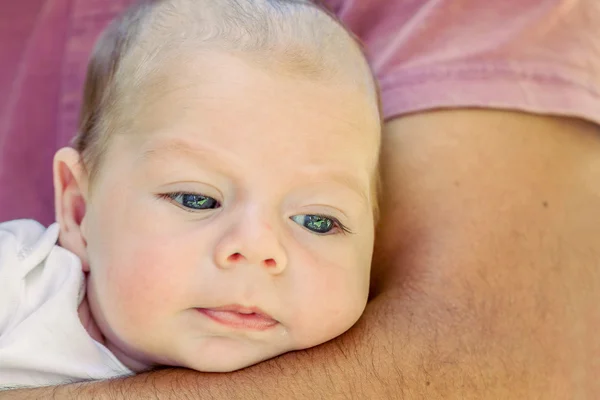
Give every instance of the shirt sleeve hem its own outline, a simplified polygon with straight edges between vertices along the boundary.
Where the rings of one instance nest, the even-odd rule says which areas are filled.
[[[406,114],[436,109],[461,108],[485,108],[515,110],[533,113],[574,117],[580,118],[600,124],[600,90],[596,87],[590,81],[574,74],[527,71],[508,67],[500,68],[487,65],[473,65],[469,66],[450,67],[410,72],[405,71],[389,74],[387,78],[381,80],[384,118],[388,120]]]

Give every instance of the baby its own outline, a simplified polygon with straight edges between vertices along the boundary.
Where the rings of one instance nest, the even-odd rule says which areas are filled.
[[[44,385],[125,375],[165,365],[217,372],[233,371],[290,351],[316,346],[347,331],[359,319],[367,300],[376,213],[377,171],[381,123],[376,85],[357,43],[329,14],[307,0],[157,0],[140,2],[107,29],[95,49],[89,65],[79,132],[74,147],[58,150],[53,164],[57,223],[46,229],[34,221],[14,221],[0,224],[0,386]]]

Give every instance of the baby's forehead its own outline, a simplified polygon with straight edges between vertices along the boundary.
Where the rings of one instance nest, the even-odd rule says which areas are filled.
[[[131,138],[135,140],[135,148],[147,146],[147,140],[158,139],[163,145],[154,147],[154,154],[167,149],[171,155],[176,150],[185,150],[185,146],[169,144],[171,137],[178,143],[193,143],[186,147],[227,149],[232,153],[243,154],[248,144],[262,144],[252,148],[257,157],[270,157],[272,152],[277,152],[276,156],[286,158],[290,163],[335,162],[348,164],[354,161],[350,155],[376,157],[379,137],[379,123],[377,110],[370,97],[350,83],[317,81],[298,77],[277,74],[229,54],[216,53],[204,55],[202,62],[174,63],[163,71],[164,77],[155,79],[158,83],[148,85],[133,98],[133,110],[127,111],[132,123]]]
[[[344,76],[333,76],[319,79],[299,73],[292,73],[266,65],[262,61],[244,54],[233,54],[216,50],[195,50],[179,53],[174,57],[156,60],[156,64],[144,78],[132,80],[138,84],[130,87],[123,97],[128,98],[129,107],[124,107],[120,110],[139,125],[156,126],[169,121],[181,119],[181,114],[196,112],[207,117],[205,122],[212,123],[219,118],[222,126],[234,125],[241,114],[251,112],[245,127],[251,127],[254,122],[260,122],[259,116],[266,113],[271,128],[278,129],[284,134],[287,129],[299,132],[303,129],[322,132],[362,130],[362,134],[377,140],[380,127],[379,105],[370,88]],[[286,136],[282,134],[273,139],[278,140]]]
[[[221,129],[240,133],[249,132],[258,140],[269,131],[278,131],[270,140],[287,140],[293,143],[304,138],[308,133],[321,132],[322,143],[327,143],[328,134],[347,138],[354,131],[360,131],[358,135],[376,136],[372,132],[379,129],[379,119],[377,105],[370,95],[352,82],[341,80],[314,80],[300,76],[282,74],[277,71],[262,68],[251,60],[222,52],[209,52],[194,58],[188,58],[184,61],[176,60],[165,67],[136,92],[133,103],[138,111],[131,113],[140,124],[146,125],[145,130],[158,126],[182,124],[193,120],[203,129]]]

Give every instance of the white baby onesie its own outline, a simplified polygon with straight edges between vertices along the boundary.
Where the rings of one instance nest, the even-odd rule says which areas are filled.
[[[55,223],[47,229],[37,222],[30,220],[16,220],[0,224],[0,388],[52,385],[82,380],[103,379],[132,374],[107,348],[90,337],[81,323],[78,314],[78,307],[84,295],[84,278],[79,257],[57,245],[59,226]]]

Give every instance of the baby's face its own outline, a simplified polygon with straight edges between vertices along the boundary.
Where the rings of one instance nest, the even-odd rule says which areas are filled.
[[[137,99],[131,132],[114,135],[90,194],[82,226],[89,259],[88,299],[95,319],[106,339],[107,345],[128,367],[138,370],[158,364],[182,366],[203,371],[227,371],[241,368],[285,352],[317,345],[344,332],[357,321],[366,304],[374,234],[372,180],[377,156],[378,118],[371,97],[349,84],[313,81],[271,74],[226,54],[212,54],[200,62],[180,62],[178,67],[168,67]]]

